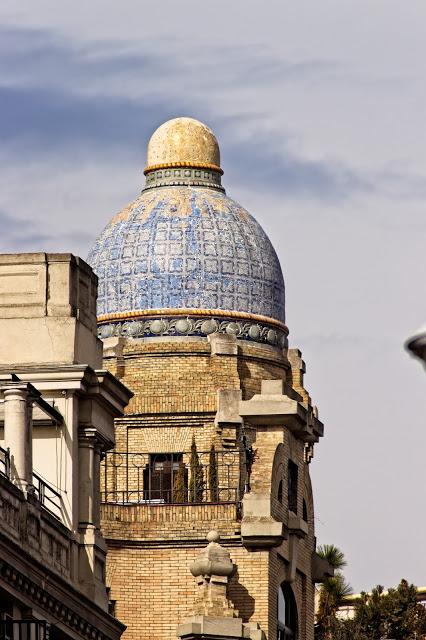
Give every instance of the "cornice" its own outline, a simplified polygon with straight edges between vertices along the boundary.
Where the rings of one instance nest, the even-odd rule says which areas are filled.
[[[62,624],[79,637],[89,640],[117,640],[125,629],[124,625],[91,601],[83,594],[76,591],[72,585],[57,576],[46,577],[46,568],[41,566],[37,560],[31,557],[26,559],[27,554],[20,549],[16,549],[21,561],[26,560],[34,571],[42,572],[43,577],[40,584],[18,568],[15,563],[9,562],[5,559],[0,557],[0,578],[17,592],[21,593],[28,600],[51,616],[54,624]],[[71,599],[87,611],[87,617],[78,612],[69,603]],[[102,623],[106,626],[111,628],[111,633],[101,631],[99,627]],[[17,547],[10,540],[6,539],[6,548]],[[54,589],[57,593],[53,593]]]
[[[162,309],[145,309],[110,313],[98,316],[98,334],[101,339],[113,337],[121,337],[136,338],[165,337],[174,339],[185,337],[200,337],[204,338],[216,333],[234,336],[238,339],[261,344],[268,344],[274,347],[283,348],[287,346],[288,329],[283,322],[266,316],[243,312],[214,309],[164,308]]]
[[[98,324],[102,324],[109,321],[116,320],[122,320],[143,318],[153,316],[214,316],[249,320],[263,323],[278,327],[288,335],[288,328],[283,322],[266,316],[244,312],[216,309],[177,308],[164,308],[162,309],[146,309],[126,311],[99,315],[97,319]]]

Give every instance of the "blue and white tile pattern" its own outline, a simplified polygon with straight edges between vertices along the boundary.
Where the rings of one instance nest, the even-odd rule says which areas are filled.
[[[261,227],[243,207],[219,191],[203,187],[171,186],[146,191],[133,203],[108,224],[91,249],[87,260],[99,278],[98,315],[136,310],[172,308],[218,309],[262,315],[285,322],[285,297],[283,277],[278,259],[270,241]]]

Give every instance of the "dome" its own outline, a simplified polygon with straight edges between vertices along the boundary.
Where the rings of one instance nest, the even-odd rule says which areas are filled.
[[[156,130],[149,141],[147,149],[147,167],[146,171],[153,167],[178,165],[205,166],[210,166],[218,169],[220,165],[220,155],[218,143],[214,134],[206,125],[194,119],[186,117],[181,117],[167,121]]]
[[[259,224],[243,207],[226,195],[222,186],[218,144],[213,134],[204,124],[188,118],[179,118],[163,124],[153,135],[148,146],[148,163],[145,188],[139,197],[111,220],[90,250],[88,261],[99,278],[98,303],[98,321],[101,338],[116,335],[143,337],[159,335],[193,335],[204,336],[216,331],[236,335],[240,338],[284,346],[286,338],[284,282],[279,262],[271,242]]]

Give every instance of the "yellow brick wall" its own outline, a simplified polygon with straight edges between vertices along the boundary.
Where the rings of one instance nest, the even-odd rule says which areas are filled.
[[[218,529],[239,568],[230,588],[230,597],[243,619],[258,622],[271,640],[276,638],[276,611],[277,589],[285,577],[289,546],[285,539],[280,548],[249,551],[242,546],[240,534],[240,514],[235,505],[144,505],[120,506],[111,504],[102,507],[102,528],[108,543],[107,572],[112,598],[117,601],[116,614],[128,627],[123,640],[167,640],[175,637],[176,626],[192,612],[196,585],[187,567],[205,545],[205,534],[212,528]],[[218,389],[241,389],[243,398],[248,399],[260,391],[261,379],[283,379],[292,395],[308,400],[296,355],[292,357],[291,366],[285,355],[266,345],[239,342],[238,355],[211,355],[210,345],[205,339],[124,340],[119,354],[109,350],[104,362],[106,368],[115,373],[135,393],[124,418],[116,420],[116,451],[153,453],[181,453],[189,450],[194,435],[199,451],[208,451],[213,441],[218,450],[231,445],[224,442],[214,423]],[[300,640],[313,640],[313,585],[310,579],[311,556],[314,548],[313,508],[308,467],[303,460],[304,445],[283,428],[275,430],[247,428],[246,433],[259,453],[253,466],[252,487],[271,491],[275,516],[287,522],[287,461],[289,457],[299,465],[299,495],[298,514],[302,514],[303,496],[308,501],[309,535],[299,543],[299,567],[293,587],[304,628],[300,628]],[[283,480],[284,506],[275,502],[280,473]],[[282,447],[273,477],[272,471],[277,445],[281,442]]]
[[[111,598],[117,600],[116,609],[116,616],[128,626],[125,636],[126,640],[176,639],[176,627],[192,614],[196,592],[196,582],[187,567],[201,551],[200,547],[186,547],[177,545],[172,548],[168,547],[158,548],[108,548],[108,578],[111,589]],[[229,591],[229,598],[244,621],[255,620],[267,631],[268,619],[268,551],[250,552],[241,547],[228,546],[232,559],[238,566],[238,572],[231,580]]]

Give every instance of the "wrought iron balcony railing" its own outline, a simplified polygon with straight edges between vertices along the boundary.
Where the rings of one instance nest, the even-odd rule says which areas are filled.
[[[4,620],[0,620],[0,640],[49,640],[50,630],[50,625],[47,621],[33,620],[15,620],[8,616],[6,616]]]
[[[152,504],[150,505],[205,503],[240,503],[244,492],[246,471],[246,465],[241,463],[239,451],[198,452],[198,464],[191,463],[191,452],[168,454],[156,454],[121,452],[112,451],[107,453],[101,465],[101,501],[105,503],[126,504]]]

